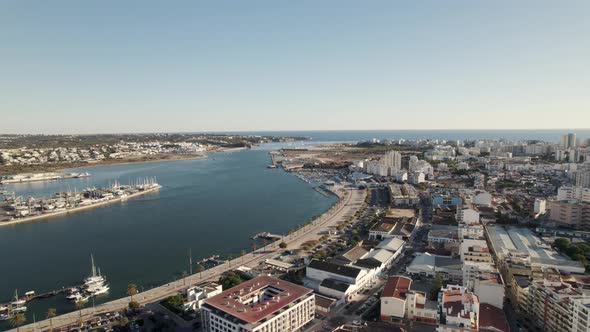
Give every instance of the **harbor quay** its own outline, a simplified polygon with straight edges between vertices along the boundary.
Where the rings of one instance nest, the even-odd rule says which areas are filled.
[[[279,245],[280,239],[254,251],[227,261],[222,264],[203,271],[199,273],[195,273],[186,277],[134,295],[132,299],[142,305],[148,305],[162,300],[178,293],[192,285],[210,281],[217,281],[221,275],[240,266],[255,267],[274,256],[282,250]],[[366,190],[361,190],[351,187],[342,186],[333,188],[333,192],[341,198],[335,205],[311,223],[281,238],[291,248],[297,248],[309,241],[316,240],[341,221],[345,220],[347,216],[356,213],[364,201],[367,194]],[[97,306],[83,309],[54,317],[51,322],[47,319],[20,327],[19,331],[42,331],[47,330],[52,326],[54,330],[61,327],[72,326],[82,320],[87,320],[97,315],[125,309],[131,301],[131,297],[124,297]]]
[[[108,188],[95,188],[87,189],[81,192],[67,192],[57,193],[51,197],[47,198],[33,198],[23,199],[22,197],[13,195],[12,197],[6,198],[4,202],[0,202],[0,211],[3,215],[0,219],[0,226],[4,226],[33,221],[75,212],[104,205],[122,201],[149,193],[162,188],[154,179],[145,179],[143,182],[132,185],[121,185],[117,183]]]

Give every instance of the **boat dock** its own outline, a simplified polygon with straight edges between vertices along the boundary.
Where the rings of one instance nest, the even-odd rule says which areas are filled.
[[[60,294],[65,293],[70,289],[75,288],[79,288],[83,286],[84,285],[77,285],[79,286],[75,286],[65,287],[61,289],[49,291],[47,292],[38,294],[33,291],[28,291],[30,292],[25,293],[25,295],[18,298],[17,300],[22,300],[28,302],[38,299],[48,298],[56,296]],[[0,307],[6,307],[10,308],[11,304],[11,302],[7,302],[9,303],[0,303]]]
[[[81,192],[71,192],[57,193],[53,196],[49,198],[33,198],[13,197],[5,199],[0,206],[0,212],[4,214],[0,219],[0,226],[11,225],[19,223],[42,219],[83,210],[129,199],[155,191],[162,187],[154,180],[150,179],[142,183],[134,185],[122,185],[116,184],[109,188],[91,188]]]
[[[273,234],[266,232],[261,232],[263,233],[259,233],[252,237],[253,240],[260,238],[260,239],[277,240],[281,239],[284,236],[280,235]]]
[[[46,173],[31,173],[19,174],[12,176],[7,176],[0,178],[0,184],[7,184],[24,183],[31,182],[50,181],[63,179],[80,178],[90,177],[90,173],[72,173],[50,172]]]
[[[196,264],[201,264],[205,263],[209,261],[216,262],[217,260],[220,256],[218,255],[212,255],[211,257],[205,258],[201,260],[196,262]]]

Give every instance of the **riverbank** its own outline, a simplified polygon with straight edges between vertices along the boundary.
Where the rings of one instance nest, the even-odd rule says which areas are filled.
[[[209,150],[204,152],[205,154],[201,154],[196,155],[192,154],[164,154],[152,156],[142,156],[141,158],[111,159],[103,160],[90,163],[80,163],[82,162],[65,164],[49,164],[24,166],[20,165],[16,166],[0,166],[0,176],[12,176],[24,173],[62,172],[76,168],[90,168],[98,166],[115,165],[121,165],[141,163],[151,163],[168,161],[191,160],[204,159],[209,158],[205,153],[212,152],[232,152],[246,150],[250,147],[245,146],[243,147],[221,147]]]
[[[137,158],[117,159],[110,159],[88,163],[76,162],[78,163],[71,163],[47,164],[23,166],[22,165],[0,166],[0,176],[11,176],[24,173],[61,172],[76,168],[90,168],[98,166],[116,165],[120,165],[140,163],[146,163],[168,161],[203,159],[207,158],[207,155],[179,154],[165,154],[161,155]]]
[[[143,305],[154,303],[175,294],[191,285],[209,281],[217,281],[221,275],[239,266],[255,267],[278,254],[283,250],[277,241],[273,243],[249,253],[237,257],[225,263],[176,281],[164,284],[160,286],[134,295],[133,299]],[[336,205],[330,208],[310,224],[295,231],[282,239],[290,248],[298,248],[306,242],[319,239],[324,234],[359,209],[366,196],[366,191],[343,187],[334,190],[340,199]],[[52,319],[53,328],[63,327],[77,323],[80,319],[84,320],[96,315],[123,309],[127,307],[130,300],[130,297],[123,297],[91,308],[87,308],[58,316]],[[48,319],[21,327],[19,331],[35,331],[47,329],[50,323]]]
[[[63,210],[34,216],[15,219],[8,221],[0,222],[0,226],[6,226],[18,224],[27,222],[36,221],[42,219],[55,217],[67,214],[79,212],[85,210],[102,206],[109,204],[115,203],[130,199],[152,192],[159,190],[162,186],[158,185],[151,188],[146,189],[123,197],[118,197],[101,202],[94,203],[89,205],[81,206]]]

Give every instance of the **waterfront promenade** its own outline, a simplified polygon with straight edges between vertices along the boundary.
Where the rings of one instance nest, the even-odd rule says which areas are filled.
[[[143,305],[159,301],[169,296],[176,294],[191,285],[207,281],[217,281],[222,274],[239,266],[255,267],[265,260],[273,257],[281,251],[279,247],[280,240],[265,247],[236,258],[221,265],[187,277],[134,295],[132,299]],[[366,191],[351,188],[338,187],[334,189],[340,199],[335,205],[312,223],[287,236],[282,240],[288,244],[288,249],[296,249],[306,242],[318,239],[329,229],[354,214],[361,206],[366,196]],[[81,317],[85,320],[95,315],[126,308],[130,300],[128,296],[102,304],[93,308],[85,308],[80,311],[76,311],[53,318],[53,329],[78,323]],[[50,325],[49,319],[20,327],[20,331],[43,331],[49,329]]]

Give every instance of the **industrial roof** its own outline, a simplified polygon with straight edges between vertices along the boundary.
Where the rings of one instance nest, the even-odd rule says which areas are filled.
[[[357,278],[361,271],[360,269],[348,266],[345,266],[323,261],[316,260],[312,260],[308,266],[308,268],[311,268],[328,272],[352,278]]]

